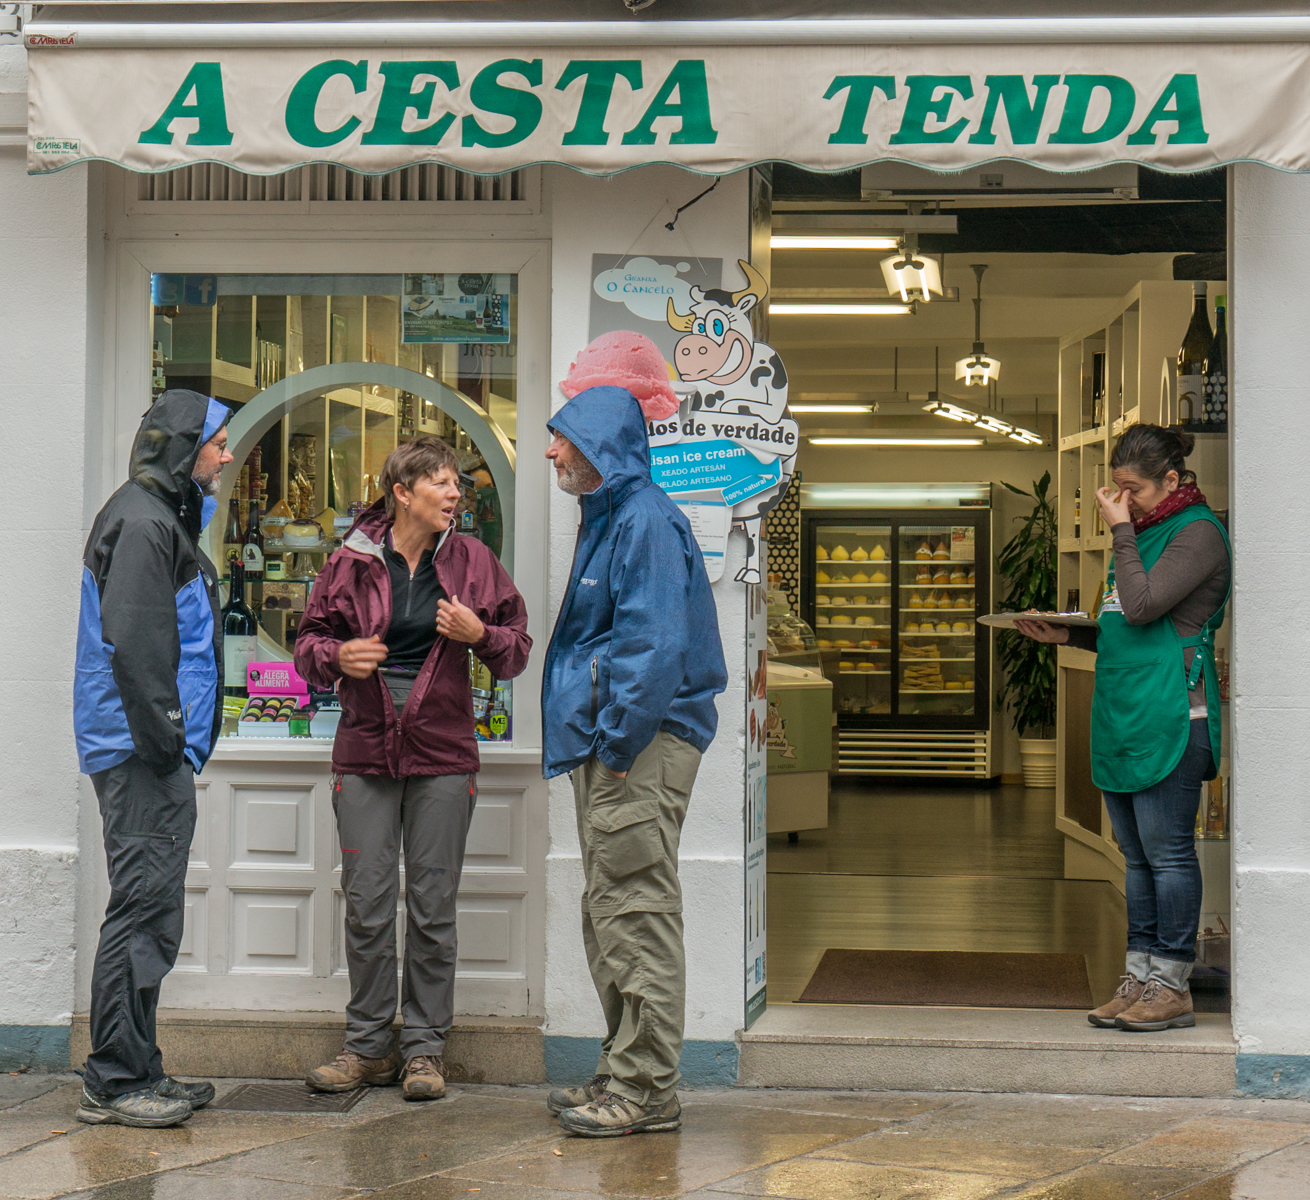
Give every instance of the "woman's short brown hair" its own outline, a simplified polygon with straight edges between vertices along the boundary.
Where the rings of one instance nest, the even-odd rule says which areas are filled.
[[[401,442],[388,456],[381,471],[380,486],[384,496],[387,514],[394,518],[396,504],[394,486],[400,484],[412,491],[418,481],[449,469],[458,479],[459,463],[454,450],[444,441],[432,435],[422,434],[407,442]]]

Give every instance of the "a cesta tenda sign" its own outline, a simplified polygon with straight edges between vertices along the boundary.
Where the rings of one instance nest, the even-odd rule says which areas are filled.
[[[1287,115],[1305,110],[1310,47],[1286,44],[1237,46],[785,47],[549,51],[370,49],[105,50],[63,45],[31,48],[30,170],[47,172],[84,159],[108,159],[138,171],[157,171],[199,161],[219,161],[256,174],[280,171],[308,162],[331,161],[374,173],[430,160],[485,174],[546,161],[604,173],[658,161],[719,173],[764,161],[788,161],[818,170],[840,170],[887,158],[954,170],[998,158],[1018,158],[1061,170],[1078,170],[1125,159],[1189,171],[1240,158],[1296,169],[1310,169],[1310,135]]]

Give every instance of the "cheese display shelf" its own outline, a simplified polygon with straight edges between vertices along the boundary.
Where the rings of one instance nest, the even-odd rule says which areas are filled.
[[[950,509],[827,510],[802,509],[802,614],[813,628],[829,679],[833,680],[839,733],[839,774],[978,776],[988,770],[987,755],[960,755],[954,743],[963,731],[990,733],[990,638],[975,618],[990,610],[990,509],[982,505]],[[936,754],[931,739],[922,743],[925,753],[905,754],[903,731],[950,733]],[[899,747],[884,761],[876,750],[884,730]]]

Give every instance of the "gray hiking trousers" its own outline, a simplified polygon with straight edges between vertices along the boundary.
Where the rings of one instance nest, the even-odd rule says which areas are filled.
[[[85,1063],[85,1084],[95,1096],[113,1097],[157,1084],[165,1074],[156,1040],[156,1013],[162,980],[175,963],[183,930],[186,866],[196,821],[195,775],[189,762],[167,776],[158,776],[134,754],[122,763],[91,775],[101,812],[110,891],[93,966],[90,1007],[91,1052]]]
[[[339,775],[331,789],[342,854],[342,886],[346,902],[345,947],[352,994],[347,1010],[345,1047],[367,1058],[383,1058],[391,1051],[393,1022],[397,1009],[396,917],[399,892],[399,856],[403,844],[406,873],[406,921],[401,1002],[403,1026],[398,1045],[403,1058],[441,1054],[453,1019],[456,960],[456,900],[469,826],[476,802],[476,776],[466,775],[396,778],[387,776]]]

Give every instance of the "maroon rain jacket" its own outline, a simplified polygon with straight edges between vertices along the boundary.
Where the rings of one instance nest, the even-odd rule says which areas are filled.
[[[337,662],[342,642],[377,635],[385,641],[392,614],[390,579],[382,553],[383,538],[392,523],[380,499],[355,524],[340,550],[331,556],[316,580],[299,628],[294,655],[296,669],[315,689],[327,690],[337,683],[343,713],[333,747],[333,770],[339,773],[401,777],[477,773],[480,762],[474,730],[467,644],[438,636],[399,719],[389,691],[376,671],[362,680],[343,675]],[[513,679],[525,669],[532,643],[528,634],[526,604],[497,558],[480,540],[448,530],[439,541],[433,557],[437,578],[444,591],[474,611],[487,628],[483,640],[470,647],[497,679]]]

